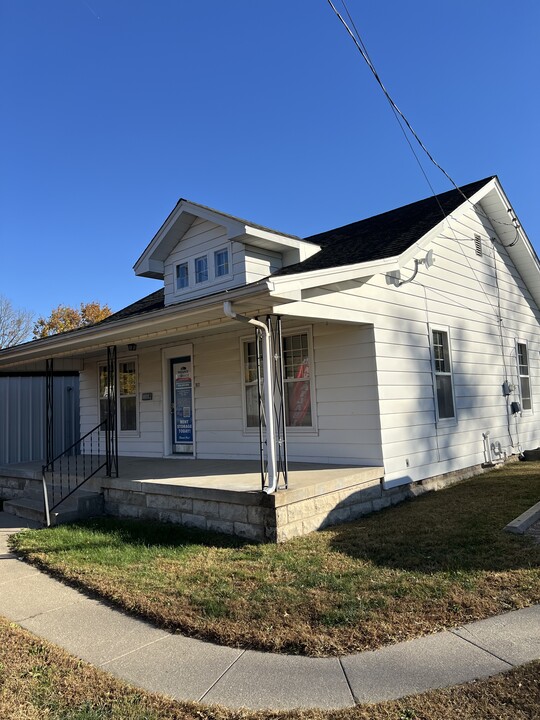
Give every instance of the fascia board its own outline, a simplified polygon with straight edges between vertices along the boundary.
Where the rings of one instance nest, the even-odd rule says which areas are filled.
[[[143,331],[147,328],[155,329],[158,324],[165,323],[179,313],[183,320],[193,318],[215,306],[217,310],[221,309],[224,300],[236,301],[261,295],[264,301],[268,300],[266,283],[260,282],[247,287],[222,292],[209,298],[198,299],[185,303],[174,305],[136,317],[125,318],[63,334],[37,340],[0,350],[0,368],[3,363],[10,364],[47,358],[67,352],[80,352],[98,343],[102,345],[113,343],[120,337],[124,341],[130,334]]]
[[[257,246],[257,241],[262,240],[264,248],[273,245],[277,251],[282,251],[285,249],[295,249],[302,250],[304,259],[320,251],[320,246],[295,237],[280,234],[252,226],[245,225],[245,237],[237,239],[251,245]]]
[[[133,267],[136,274],[155,277],[158,265],[163,278],[163,263],[175,244],[180,241],[183,235],[196,217],[207,220],[225,228],[228,240],[233,239],[245,233],[246,225],[241,222],[212,210],[202,207],[188,201],[181,200],[168,217]],[[175,237],[169,240],[169,235],[175,231]],[[188,222],[181,223],[184,215]]]
[[[469,205],[474,206],[495,187],[496,179],[493,178],[468,199],[465,199],[452,213],[441,219],[439,223],[432,228],[399,256],[399,264],[401,268],[414,259],[418,252],[428,249],[431,244],[444,230],[449,223],[451,218],[458,214],[462,214]]]
[[[289,293],[293,290],[300,290],[363,278],[370,277],[377,274],[391,272],[399,269],[397,258],[392,258],[377,261],[344,266],[337,268],[332,268],[270,278],[266,280],[271,296],[279,296],[281,292]]]

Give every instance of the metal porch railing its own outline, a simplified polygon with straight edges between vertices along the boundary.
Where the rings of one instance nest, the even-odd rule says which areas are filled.
[[[106,419],[42,467],[42,478],[46,524],[49,528],[51,513],[56,509],[78,490],[99,471],[105,468],[107,476],[111,477],[113,469],[117,472],[118,466],[117,447],[115,443],[111,441],[111,434],[108,429],[108,420]]]

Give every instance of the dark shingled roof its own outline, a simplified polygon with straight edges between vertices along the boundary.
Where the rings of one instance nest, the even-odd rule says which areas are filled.
[[[468,198],[473,195],[495,176],[490,177],[461,187],[459,191],[454,189],[357,222],[305,238],[305,240],[321,245],[321,251],[304,261],[281,269],[273,275],[280,276],[386,259],[400,255],[440,222],[442,218],[441,206],[446,217],[465,201],[464,195]]]
[[[273,274],[278,276],[330,268],[389,258],[399,255],[424,235],[442,220],[441,205],[446,217],[464,202],[464,194],[468,199],[495,176],[491,176],[485,179],[460,187],[461,192],[453,190],[415,202],[405,206],[341,227],[308,237],[303,239],[321,246],[321,251],[304,261],[281,269]],[[153,293],[111,315],[99,323],[101,325],[109,322],[143,314],[164,308],[164,290],[160,289]]]
[[[118,311],[96,324],[101,325],[113,321],[124,319],[133,316],[138,316],[150,312],[164,308],[164,289],[162,288]]]

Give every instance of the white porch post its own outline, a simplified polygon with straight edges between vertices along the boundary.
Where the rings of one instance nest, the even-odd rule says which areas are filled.
[[[253,325],[259,328],[263,333],[264,398],[266,421],[266,437],[268,472],[268,480],[269,484],[265,491],[270,494],[277,490],[278,478],[275,415],[274,409],[273,384],[272,341],[269,328],[262,322],[253,318],[248,318],[238,314],[232,310],[232,304],[227,300],[224,304],[224,314],[233,319]]]

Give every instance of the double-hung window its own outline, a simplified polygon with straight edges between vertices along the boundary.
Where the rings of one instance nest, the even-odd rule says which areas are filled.
[[[136,432],[138,428],[137,421],[137,365],[135,360],[119,360],[117,371],[117,418],[119,430],[125,432]],[[107,416],[108,396],[107,365],[100,365],[98,369],[100,423],[104,421]]]
[[[229,275],[229,253],[227,248],[223,248],[218,250],[214,252],[214,267],[215,277],[223,277]]]
[[[310,362],[307,332],[296,335],[291,335],[283,338],[283,363],[286,425],[291,428],[306,427],[312,427],[311,384]]]
[[[283,398],[284,402],[286,427],[291,428],[314,428],[312,412],[312,391],[310,351],[309,337],[307,331],[294,334],[283,336],[283,353],[282,357],[284,381]],[[259,423],[257,380],[257,358],[256,345],[254,341],[245,341],[243,347],[244,377],[246,420],[246,427],[251,428],[257,427]],[[262,375],[262,361],[258,372]]]
[[[208,281],[209,276],[208,273],[208,260],[207,255],[196,258],[194,262],[195,270],[195,281],[197,284],[202,283]]]
[[[529,360],[527,344],[522,342],[517,342],[517,355],[521,403],[523,410],[532,410],[531,386],[530,381],[530,375]]]
[[[176,289],[179,290],[189,287],[189,274],[188,263],[186,262],[180,264],[176,266]]]
[[[448,331],[440,329],[432,329],[433,371],[434,386],[436,398],[437,418],[439,421],[444,420],[455,420],[456,416],[454,397],[452,367]]]

